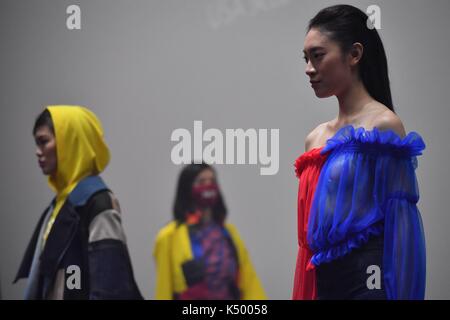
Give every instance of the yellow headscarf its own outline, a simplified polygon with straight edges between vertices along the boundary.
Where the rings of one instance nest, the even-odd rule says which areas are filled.
[[[57,106],[48,106],[47,109],[50,112],[55,132],[57,161],[57,171],[54,176],[50,176],[48,181],[50,186],[56,193],[56,202],[50,219],[44,234],[44,240],[46,239],[51,229],[52,225],[65,201],[70,193],[83,178],[93,175],[97,175],[105,169],[110,159],[110,152],[104,140],[102,125],[96,115],[85,107],[59,105]]]

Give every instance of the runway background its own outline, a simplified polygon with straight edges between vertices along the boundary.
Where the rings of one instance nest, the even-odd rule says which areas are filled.
[[[220,183],[229,209],[229,220],[238,227],[270,299],[290,299],[297,249],[296,220],[297,182],[292,163],[304,150],[304,138],[317,124],[334,118],[337,112],[336,98],[317,99],[310,87],[301,54],[307,21],[319,10],[338,1],[261,0],[257,1],[234,0],[70,1],[39,1],[1,0],[0,5],[0,106],[1,132],[0,251],[1,296],[5,299],[22,299],[25,283],[11,284],[39,215],[53,196],[38,168],[31,131],[36,115],[48,104],[76,104],[90,107],[101,118],[112,155],[112,161],[103,176],[121,202],[125,231],[138,285],[147,300],[154,297],[155,271],[151,253],[156,232],[170,219],[176,180],[181,167],[171,163],[170,153],[174,143],[170,141],[172,130],[185,127],[192,132],[194,120],[202,120],[204,129],[265,128],[280,128],[280,168],[277,175],[261,176],[256,165],[217,165]],[[448,56],[450,48],[450,2],[446,0],[348,1],[364,11],[373,3],[381,8],[381,34],[388,57],[394,104],[408,131],[418,131],[428,145],[424,155],[420,157],[417,173],[421,194],[419,208],[422,212],[427,242],[427,299],[450,299],[450,278],[448,274],[450,259],[450,216],[448,207],[450,185],[449,102],[450,66]],[[67,30],[66,7],[75,3],[81,7],[81,30]]]

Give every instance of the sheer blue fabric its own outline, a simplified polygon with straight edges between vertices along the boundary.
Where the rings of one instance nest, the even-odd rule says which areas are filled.
[[[403,138],[391,130],[380,131],[377,127],[370,131],[363,128],[356,129],[351,125],[342,128],[330,139],[322,150],[322,154],[329,153],[320,175],[312,204],[308,226],[307,241],[314,254],[310,262],[317,266],[343,256],[366,243],[370,237],[380,235],[384,232],[384,249],[383,258],[384,284],[388,299],[423,299],[425,290],[425,274],[426,270],[424,233],[420,213],[416,205],[419,199],[419,191],[415,171],[417,164],[416,156],[421,155],[426,146],[419,134],[413,131]]]

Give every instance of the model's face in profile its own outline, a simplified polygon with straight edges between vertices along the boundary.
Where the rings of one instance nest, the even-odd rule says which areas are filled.
[[[213,171],[209,169],[205,169],[199,173],[195,179],[193,185],[194,187],[211,185],[214,184],[216,184],[216,179],[215,175]]]
[[[44,175],[52,175],[56,173],[57,164],[56,145],[56,140],[54,135],[48,126],[41,126],[36,130],[34,138],[37,147],[36,151],[36,155],[38,159],[38,163]]]
[[[350,64],[346,62],[346,57],[344,57],[338,43],[330,39],[326,34],[313,27],[307,34],[304,41],[304,49],[303,51],[306,64],[306,73],[310,79],[311,84],[317,97],[322,98],[338,95],[350,84],[352,80]]]

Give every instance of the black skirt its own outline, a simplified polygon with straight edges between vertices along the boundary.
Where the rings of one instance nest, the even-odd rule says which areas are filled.
[[[384,239],[382,235],[377,237],[373,237],[362,247],[354,250],[347,255],[341,258],[328,263],[324,263],[316,267],[317,291],[317,298],[320,300],[373,300],[386,299],[383,277],[383,251]]]

